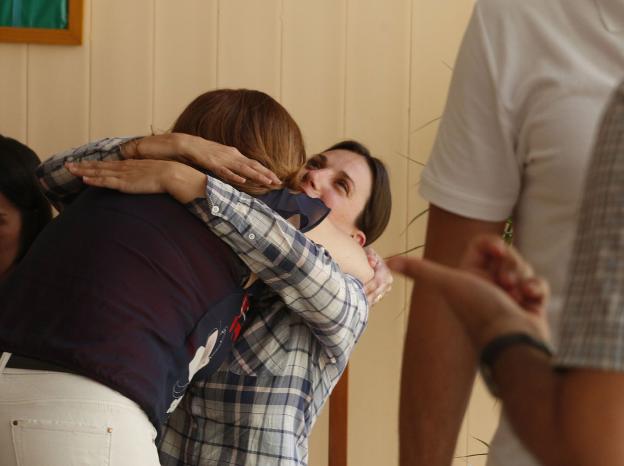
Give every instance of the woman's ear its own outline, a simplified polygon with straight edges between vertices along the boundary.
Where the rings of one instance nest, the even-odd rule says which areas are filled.
[[[356,230],[352,235],[351,233],[351,237],[356,240],[360,246],[364,247],[366,243],[366,236],[362,231],[358,230]]]

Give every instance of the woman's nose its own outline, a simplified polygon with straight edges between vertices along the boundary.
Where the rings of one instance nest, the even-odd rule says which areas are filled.
[[[309,172],[309,177],[312,188],[318,193],[322,193],[326,186],[329,178],[329,171],[323,168],[319,169],[313,170]]]

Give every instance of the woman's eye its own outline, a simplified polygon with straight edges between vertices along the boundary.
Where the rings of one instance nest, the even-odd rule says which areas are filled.
[[[350,193],[349,192],[349,185],[346,181],[342,180],[341,180],[337,182],[337,183],[340,189],[346,194]]]

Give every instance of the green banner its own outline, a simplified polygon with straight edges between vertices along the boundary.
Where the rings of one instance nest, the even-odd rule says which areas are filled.
[[[0,0],[0,26],[5,27],[19,27],[32,28],[55,29],[67,29],[68,25],[68,0]]]

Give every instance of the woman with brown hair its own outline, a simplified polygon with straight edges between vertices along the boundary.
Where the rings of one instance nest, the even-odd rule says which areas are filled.
[[[51,417],[56,444],[70,438],[58,432],[73,432],[66,452],[76,452],[75,439],[92,439],[94,433],[102,434],[96,453],[136,464],[155,464],[156,459],[147,418],[157,427],[166,410],[172,410],[195,372],[205,365],[207,371],[216,369],[225,355],[224,350],[238,334],[236,324],[245,317],[245,302],[240,286],[248,273],[217,237],[211,234],[179,205],[166,196],[126,196],[92,188],[78,196],[46,233],[17,272],[13,285],[3,289],[3,308],[0,319],[13,327],[12,333],[0,332],[1,349],[19,353],[21,357],[10,357],[9,364],[19,373],[0,377],[0,390],[11,395],[33,384],[24,382],[24,376],[39,377],[37,384],[54,399],[54,391],[65,394],[70,384],[73,401],[66,403],[50,403],[49,409],[74,412],[69,419],[58,420],[60,414],[46,412],[45,421],[38,420],[41,406],[8,405],[0,415],[11,420],[11,435],[25,441],[31,439],[41,422],[47,425]],[[227,215],[227,208],[240,209],[242,201],[261,211],[252,198],[241,196],[229,204],[236,192],[211,177],[202,176],[202,185],[188,185],[180,171],[169,171],[152,185],[152,191],[160,192],[165,185],[174,193],[183,193],[190,186],[204,193],[207,179],[212,192],[188,208],[201,216],[201,204],[208,204],[213,214],[220,195],[224,196],[222,214]],[[254,119],[257,113],[243,114],[232,122],[247,130],[242,132],[262,152],[271,136],[280,132]],[[113,443],[119,447],[133,431],[144,432],[120,450],[110,449],[112,431],[118,432]],[[68,174],[62,170],[67,157],[58,157],[60,170],[49,172],[48,184]],[[291,140],[295,143],[278,146],[285,152],[297,147],[301,137],[296,129]],[[233,133],[223,127],[217,139],[229,145]],[[54,371],[54,380],[42,380],[41,369]],[[162,168],[164,161],[129,161]],[[49,452],[44,449],[41,459],[50,464]],[[29,449],[38,451],[39,443],[30,441]],[[287,231],[289,227],[278,220],[280,230]],[[231,104],[249,108],[247,103],[238,101]],[[110,421],[113,410],[121,419]],[[332,279],[339,270],[331,267]],[[71,278],[79,276],[81,280],[70,283]],[[198,119],[200,127],[207,120]],[[57,191],[57,202],[63,200]],[[303,244],[300,235],[294,235]]]

